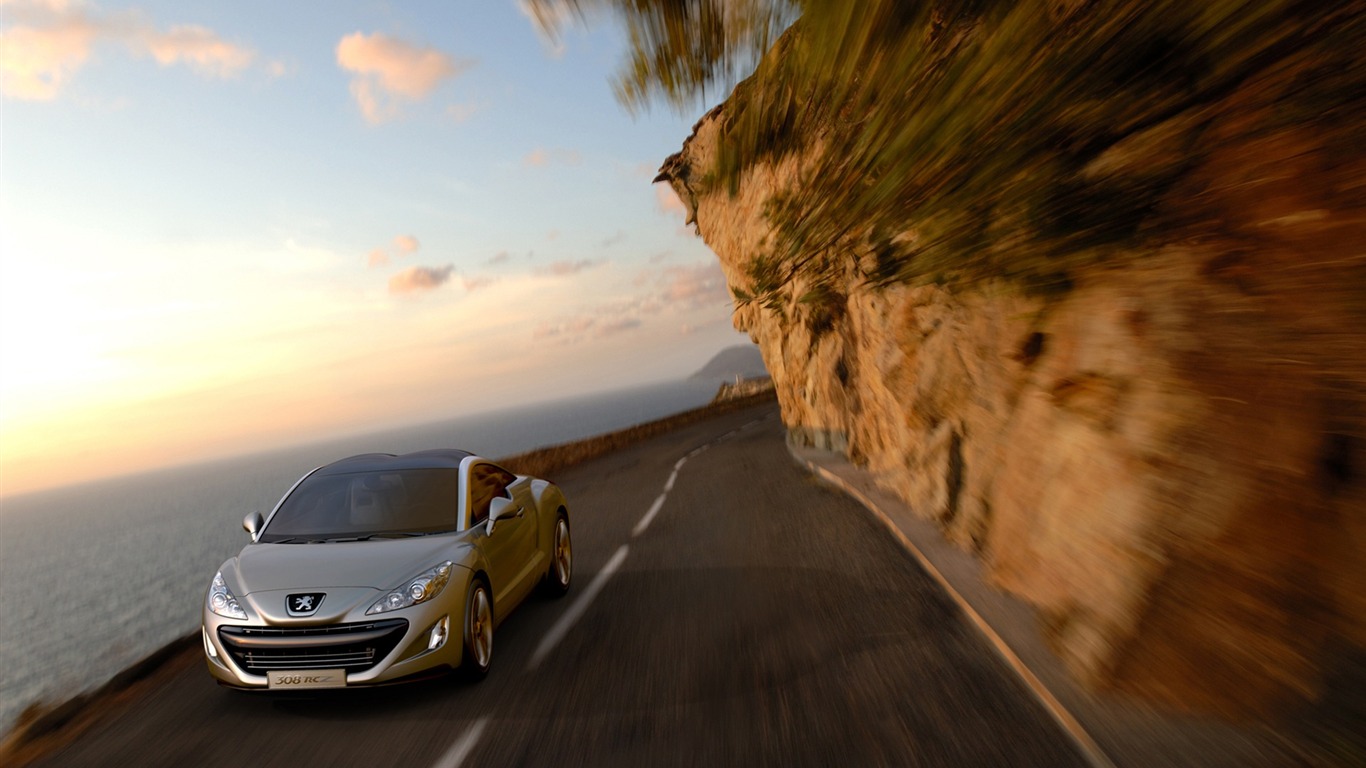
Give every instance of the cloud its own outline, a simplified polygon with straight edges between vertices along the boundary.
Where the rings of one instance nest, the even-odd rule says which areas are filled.
[[[414,293],[436,289],[449,281],[454,271],[454,265],[447,265],[439,268],[414,266],[406,269],[394,275],[390,278],[388,287],[391,294],[398,295]]]
[[[687,215],[687,209],[670,184],[661,182],[654,184],[658,212],[671,215],[678,215],[686,219]]]
[[[7,7],[10,14],[38,11],[63,12],[71,9],[74,4],[79,4],[79,0],[75,3],[70,0],[0,0],[0,7]]]
[[[453,103],[448,105],[445,110],[445,116],[454,123],[459,124],[467,121],[476,114],[484,109],[485,105],[477,104],[465,104]]]
[[[624,231],[619,230],[617,233],[601,241],[601,247],[606,248],[620,243],[626,240],[626,235]]]
[[[162,67],[185,64],[198,74],[222,78],[234,76],[250,66],[257,55],[252,49],[225,41],[209,28],[196,25],[177,25],[163,31],[137,11],[103,15],[95,7],[56,2],[13,2],[5,4],[9,22],[18,22],[0,34],[0,92],[11,98],[39,101],[54,100],[66,84],[87,62],[95,45],[105,41],[122,43],[133,56],[150,56]]]
[[[393,241],[393,247],[397,256],[402,257],[416,252],[421,245],[415,236],[409,235],[397,235]],[[387,265],[390,261],[389,253],[381,248],[375,248],[367,254],[367,266],[376,267]]]
[[[423,100],[444,81],[458,75],[473,66],[473,60],[457,60],[433,48],[420,46],[377,32],[370,35],[356,32],[342,38],[336,48],[337,66],[353,74],[350,89],[367,122],[378,123],[398,116],[400,102],[415,102]]]
[[[232,76],[249,66],[254,56],[254,52],[223,41],[212,30],[196,25],[172,26],[165,34],[151,29],[140,30],[139,39],[146,50],[162,67],[184,62],[198,73],[223,78]]]
[[[523,158],[524,165],[536,167],[541,167],[547,165],[549,161],[547,152],[543,149],[537,148]]]
[[[569,276],[599,265],[604,262],[584,259],[575,261],[565,260],[561,260],[553,262],[542,269],[541,272],[557,276]]]
[[[471,293],[491,286],[497,282],[496,278],[488,276],[473,276],[462,278],[463,285],[466,291]]]
[[[70,18],[46,28],[38,28],[21,26],[11,28],[0,35],[0,91],[6,96],[23,100],[45,101],[55,99],[63,85],[87,61],[93,41],[100,35],[100,30],[94,25],[81,18]]]
[[[523,164],[530,167],[546,167],[553,164],[572,166],[580,165],[582,161],[581,153],[577,150],[555,149],[546,149],[538,147],[523,157]]]
[[[693,308],[730,302],[731,298],[727,284],[718,262],[712,261],[703,264],[687,267],[667,267],[664,271],[664,283],[661,298],[667,302]]]
[[[593,311],[571,316],[554,321],[543,321],[533,331],[533,339],[540,341],[552,341],[560,345],[575,344],[591,338],[606,338],[642,327],[642,320],[629,303],[625,305],[604,305]]]
[[[648,258],[648,262],[651,264],[658,264],[672,257],[674,252],[666,250],[655,254]]]
[[[595,336],[600,338],[610,336],[637,328],[641,326],[641,319],[634,317],[626,317],[600,323],[594,331]]]
[[[503,263],[510,259],[510,253],[505,250],[497,253],[487,261],[487,264],[492,265]]]
[[[640,273],[634,282],[638,289],[633,296],[582,308],[578,314],[542,323],[533,330],[533,339],[560,345],[575,344],[589,339],[610,337],[642,327],[646,319],[652,317],[666,317],[683,312],[729,304],[731,299],[725,279],[718,262],[709,260],[695,265],[658,268]],[[694,323],[685,323],[680,326],[680,334],[687,335],[708,324],[705,320],[701,326]],[[558,262],[582,269],[596,262]]]
[[[597,324],[597,318],[589,314],[583,314],[556,321],[543,321],[533,330],[533,339],[563,339],[569,342],[577,341]]]

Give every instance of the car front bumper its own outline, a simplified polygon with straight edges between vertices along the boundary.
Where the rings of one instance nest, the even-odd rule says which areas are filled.
[[[239,621],[204,610],[202,637],[208,670],[221,684],[246,689],[283,689],[306,687],[347,687],[385,684],[455,668],[461,664],[463,644],[461,600],[452,597],[465,592],[455,578],[434,600],[395,611],[365,617],[363,607],[331,621],[290,619],[273,621],[254,618]]]

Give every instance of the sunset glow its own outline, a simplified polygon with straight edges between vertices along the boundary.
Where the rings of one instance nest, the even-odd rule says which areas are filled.
[[[516,3],[466,3],[426,8],[353,6],[316,18],[284,6],[255,8],[5,0],[0,30],[3,142],[0,164],[0,494],[7,495],[103,476],[688,375],[721,348],[745,339],[731,328],[729,295],[714,258],[691,232],[673,193],[649,185],[657,166],[688,135],[690,120],[661,112],[633,120],[613,100],[607,78],[622,47],[607,29],[571,36],[561,48],[548,48]]]

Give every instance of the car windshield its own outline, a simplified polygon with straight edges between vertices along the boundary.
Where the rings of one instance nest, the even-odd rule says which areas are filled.
[[[271,519],[259,540],[266,543],[293,543],[425,535],[456,531],[458,511],[458,469],[405,469],[309,476],[289,495]]]

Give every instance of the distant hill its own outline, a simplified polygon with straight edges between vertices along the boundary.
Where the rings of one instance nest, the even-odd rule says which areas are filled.
[[[718,353],[705,365],[689,378],[694,379],[733,379],[737,376],[743,379],[768,376],[759,348],[754,345],[738,345],[724,349]]]

